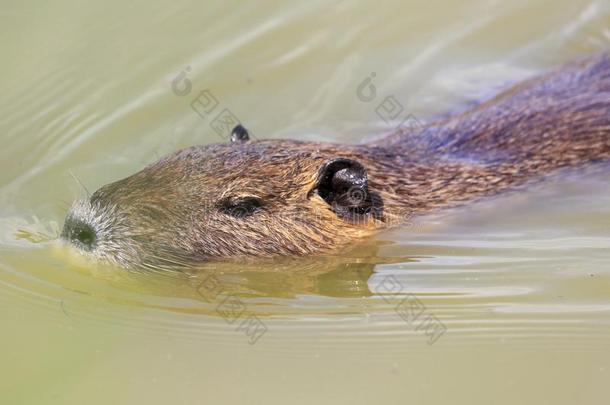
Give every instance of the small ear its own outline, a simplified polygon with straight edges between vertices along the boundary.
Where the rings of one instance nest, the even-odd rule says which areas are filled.
[[[359,162],[345,158],[336,158],[324,164],[321,168],[319,172],[317,184],[315,189],[321,198],[333,207],[336,212],[341,215],[358,214],[364,214],[371,208],[371,200],[368,189],[368,182],[365,168]]]
[[[244,127],[240,124],[238,124],[232,131],[230,139],[231,143],[236,143],[245,142],[249,140],[249,134],[246,128]]]

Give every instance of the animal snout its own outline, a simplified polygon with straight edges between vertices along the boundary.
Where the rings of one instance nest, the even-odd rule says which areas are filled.
[[[81,219],[67,218],[61,236],[63,238],[82,250],[88,251],[92,251],[95,247],[97,243],[98,237],[96,230],[92,225]]]

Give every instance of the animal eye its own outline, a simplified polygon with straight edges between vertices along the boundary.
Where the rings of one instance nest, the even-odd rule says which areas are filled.
[[[221,212],[237,218],[244,218],[253,214],[262,207],[262,202],[259,198],[250,196],[246,197],[231,197],[224,199],[220,202],[218,207]]]

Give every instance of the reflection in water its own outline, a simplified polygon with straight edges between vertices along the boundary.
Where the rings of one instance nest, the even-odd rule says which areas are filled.
[[[373,295],[368,284],[376,265],[409,262],[409,258],[390,257],[384,258],[377,256],[380,243],[371,241],[358,245],[358,251],[344,252],[340,255],[308,258],[286,258],[270,260],[252,259],[242,261],[214,262],[201,265],[195,268],[180,269],[153,274],[145,270],[127,270],[89,262],[71,247],[65,247],[61,252],[77,256],[77,260],[83,261],[82,271],[92,273],[99,279],[114,280],[121,279],[121,288],[151,295],[199,300],[209,303],[217,303],[228,295],[236,295],[244,299],[262,297],[285,299],[295,298],[299,296],[314,295],[342,298],[365,298]]]

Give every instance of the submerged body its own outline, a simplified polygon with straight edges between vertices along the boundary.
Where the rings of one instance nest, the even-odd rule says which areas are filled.
[[[232,143],[188,148],[168,156],[127,178],[100,188],[88,200],[76,202],[67,216],[62,236],[98,259],[124,266],[156,268],[188,265],[207,260],[250,256],[307,255],[338,248],[377,230],[402,223],[415,215],[499,192],[564,167],[574,167],[610,159],[610,55],[603,54],[584,61],[571,64],[522,83],[471,110],[430,124],[409,133],[397,132],[373,143],[357,145],[303,142],[290,140],[247,141],[240,127]]]

